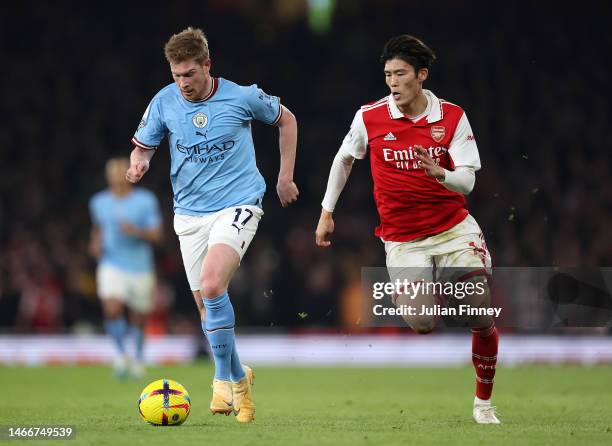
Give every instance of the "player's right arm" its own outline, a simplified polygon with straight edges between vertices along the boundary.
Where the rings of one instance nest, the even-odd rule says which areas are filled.
[[[350,131],[345,137],[341,146],[333,161],[324,198],[322,202],[322,209],[316,231],[316,244],[320,247],[328,247],[332,244],[329,239],[335,228],[335,226],[332,215],[339,197],[347,182],[355,159],[363,159],[367,151],[367,132],[363,120],[362,112],[360,109],[356,114],[352,123]]]
[[[90,234],[90,239],[88,249],[90,255],[98,260],[101,256],[102,250],[101,231],[99,227],[94,224],[91,229]]]
[[[149,168],[149,164],[158,146],[166,133],[166,127],[162,118],[161,107],[161,97],[158,93],[147,107],[132,139],[134,147],[130,156],[130,166],[126,173],[126,178],[129,182],[134,183],[140,181]]]
[[[88,248],[88,251],[91,256],[98,259],[102,256],[102,233],[99,220],[100,208],[100,202],[99,195],[94,195],[89,202],[89,211],[92,224],[90,232],[90,236]]]
[[[149,168],[150,161],[156,151],[152,149],[146,149],[136,146],[135,146],[130,155],[130,166],[126,173],[126,178],[129,182],[134,183],[140,181]]]

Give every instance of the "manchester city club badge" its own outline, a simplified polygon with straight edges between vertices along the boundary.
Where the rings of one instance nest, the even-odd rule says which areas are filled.
[[[204,114],[205,113],[199,112],[193,116],[192,121],[195,127],[200,129],[205,127],[206,126],[208,122],[208,117]]]

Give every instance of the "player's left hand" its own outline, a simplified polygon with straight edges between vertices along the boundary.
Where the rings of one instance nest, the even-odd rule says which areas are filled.
[[[138,228],[135,226],[127,222],[122,222],[120,225],[121,232],[126,235],[131,236],[136,236],[138,233]]]
[[[282,206],[286,207],[290,204],[296,201],[299,195],[299,191],[296,184],[293,180],[283,179],[279,179],[276,188]]]
[[[414,149],[416,156],[416,158],[420,161],[423,168],[428,176],[435,178],[441,181],[445,179],[445,173],[444,169],[437,164],[435,162],[429,155],[425,149],[419,145],[415,145]]]

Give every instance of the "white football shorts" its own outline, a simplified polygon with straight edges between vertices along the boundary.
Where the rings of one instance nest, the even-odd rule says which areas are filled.
[[[232,247],[238,254],[241,260],[246,252],[257,230],[259,222],[264,213],[260,207],[252,205],[244,205],[225,209],[210,215],[202,216],[194,216],[175,214],[174,221],[174,229],[179,239],[183,261],[187,277],[191,290],[195,291],[200,289],[200,275],[204,258],[210,246],[221,243]]]
[[[491,257],[487,248],[481,228],[472,216],[468,215],[464,220],[447,230],[438,234],[407,242],[399,242],[385,241],[386,263],[392,280],[400,279],[419,280],[423,279],[430,281],[434,279],[447,281],[464,280],[469,276],[476,275],[491,274]],[[433,278],[434,266],[438,274]]]
[[[135,273],[122,270],[114,266],[102,264],[98,266],[96,273],[97,289],[98,296],[103,300],[113,298],[120,300],[129,308],[135,311],[146,314],[151,311],[153,304],[153,294],[155,283],[155,274],[151,272]]]

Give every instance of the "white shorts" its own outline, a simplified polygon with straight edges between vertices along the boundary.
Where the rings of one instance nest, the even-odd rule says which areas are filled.
[[[174,221],[174,229],[179,239],[183,261],[187,277],[191,290],[195,291],[200,289],[200,277],[203,260],[210,246],[221,243],[232,247],[238,254],[241,260],[246,252],[256,232],[260,220],[264,213],[260,207],[252,205],[231,207],[207,216],[194,216],[175,214]]]
[[[153,272],[135,273],[124,271],[116,267],[108,265],[99,265],[96,272],[97,290],[99,296],[102,300],[113,298],[120,300],[129,308],[140,313],[149,313],[153,305],[153,294],[155,283],[155,276]]]
[[[442,273],[435,279],[440,280],[459,280],[473,273],[491,273],[491,258],[485,242],[483,234],[477,222],[472,216],[468,215],[464,220],[444,232],[431,236],[407,242],[399,242],[385,241],[386,263],[392,280],[408,278],[415,280],[433,280],[432,272],[434,267]]]

